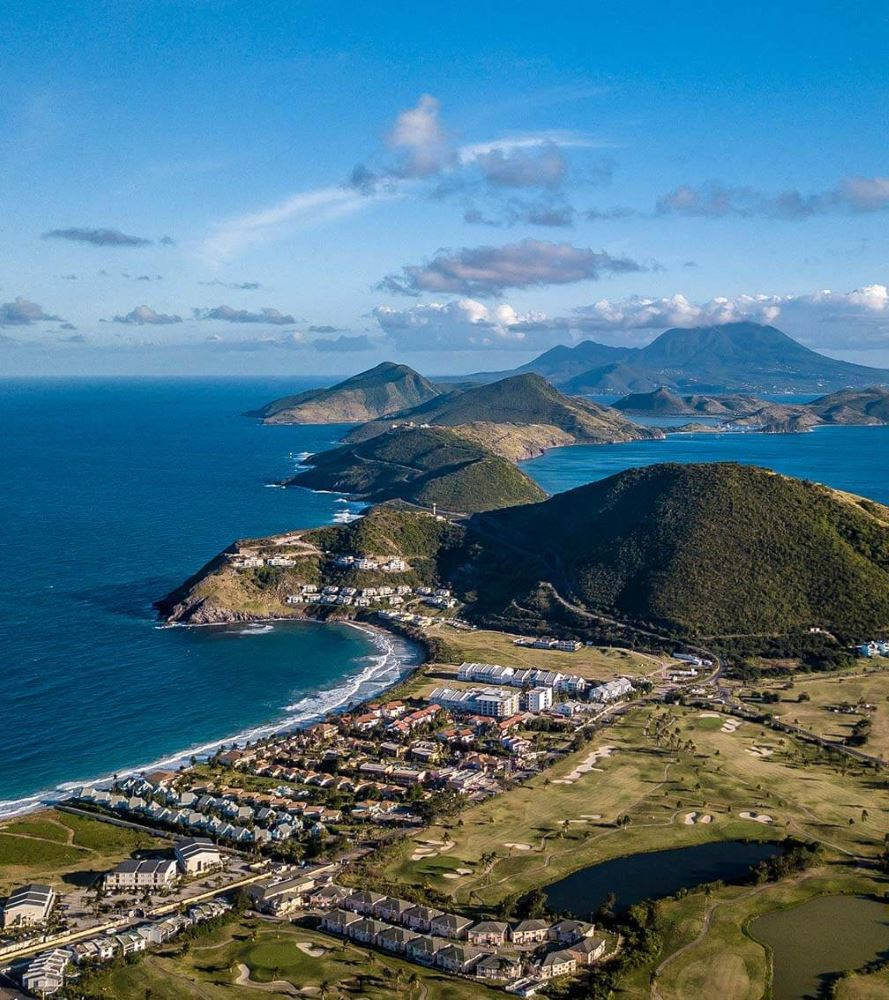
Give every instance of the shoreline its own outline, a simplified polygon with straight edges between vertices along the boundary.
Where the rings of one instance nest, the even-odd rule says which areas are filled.
[[[277,617],[227,623],[206,623],[199,625],[162,624],[156,627],[198,628],[203,627],[231,628],[238,625],[267,624],[273,627],[275,622],[313,622],[320,625],[335,624],[347,626],[364,633],[376,648],[377,655],[371,655],[372,662],[353,673],[344,675],[334,687],[309,693],[293,703],[280,707],[282,717],[199,745],[176,751],[152,762],[127,767],[96,778],[65,781],[51,788],[15,799],[0,800],[0,822],[48,808],[65,799],[73,789],[86,785],[101,787],[111,783],[114,775],[121,777],[159,769],[175,769],[190,764],[192,757],[210,756],[223,746],[242,745],[290,731],[306,728],[331,713],[339,713],[378,697],[399,684],[427,661],[427,654],[421,643],[401,634],[373,624],[335,619],[323,622],[313,618]]]

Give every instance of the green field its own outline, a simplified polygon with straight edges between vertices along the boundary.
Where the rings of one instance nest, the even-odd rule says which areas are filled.
[[[517,646],[514,642],[515,636],[507,633],[488,630],[465,631],[446,628],[435,633],[445,638],[455,655],[455,662],[483,662],[523,668],[536,668],[576,674],[592,680],[610,680],[622,675],[633,677],[646,676],[658,670],[666,663],[677,664],[669,657],[661,657],[622,648],[599,646],[584,647],[574,653]]]
[[[783,690],[786,681],[756,684],[756,689],[775,691],[782,700],[768,709],[785,720],[794,723],[820,736],[833,740],[843,740],[850,736],[854,723],[859,719],[865,717],[871,720],[871,731],[865,744],[860,747],[863,752],[878,756],[882,755],[889,763],[889,669],[885,669],[886,660],[880,660],[873,663],[860,660],[854,673],[841,672],[827,675],[795,675],[791,690]],[[846,703],[853,706],[860,702],[876,705],[876,710],[845,714],[831,711],[831,707]],[[798,701],[801,695],[808,696],[808,700]]]
[[[683,746],[679,752],[645,735],[645,727],[661,709],[639,709],[600,734],[593,743],[526,784],[479,805],[388,850],[369,876],[433,887],[466,904],[493,905],[507,895],[551,882],[583,866],[627,854],[732,838],[780,838],[788,834],[819,840],[838,856],[873,856],[881,850],[889,792],[883,782],[873,782],[873,770],[814,763],[814,752],[755,724],[744,723],[734,732],[722,732],[725,720],[687,709],[671,709],[670,736]],[[560,784],[594,749],[610,744],[615,750],[569,784]],[[418,858],[426,839],[454,842],[453,848]],[[685,822],[689,812],[712,816],[708,824]],[[762,823],[740,817],[745,811],[770,817],[772,822]],[[471,869],[473,873],[445,879],[459,868]],[[625,814],[630,824],[619,828],[614,821]],[[758,756],[753,750],[772,750],[771,756]]]
[[[130,855],[135,850],[165,845],[169,842],[91,818],[73,815],[55,810],[49,810],[0,824],[0,896],[13,887],[28,882],[47,882],[64,891],[65,878],[79,872],[104,871]]]
[[[153,1000],[224,1000],[228,998],[255,1000],[264,989],[268,995],[295,995],[309,997],[357,996],[377,1000],[399,997],[416,1000],[445,1000],[494,999],[498,993],[483,986],[452,977],[347,943],[323,934],[289,924],[246,920],[232,923],[193,943],[186,954],[176,954],[179,948],[149,955],[134,964],[122,963],[90,977],[84,985],[84,997],[149,998]]]

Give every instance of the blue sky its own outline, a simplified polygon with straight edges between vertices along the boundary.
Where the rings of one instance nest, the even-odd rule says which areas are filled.
[[[346,373],[392,357],[434,374],[512,367],[551,345],[587,339],[642,345],[666,328],[746,318],[769,321],[827,354],[889,366],[889,208],[886,4],[749,4],[718,11],[710,4],[359,4],[180,2],[44,4],[36,1],[0,10],[4,55],[0,157],[3,244],[0,274],[0,374]]]

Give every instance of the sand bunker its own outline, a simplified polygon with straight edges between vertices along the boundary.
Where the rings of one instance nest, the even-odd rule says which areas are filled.
[[[614,747],[610,745],[605,745],[593,751],[570,772],[562,779],[554,779],[553,783],[568,784],[572,783],[583,775],[592,771],[600,771],[603,769],[594,767],[594,764],[610,756],[614,751]]]
[[[473,869],[466,867],[461,867],[456,869],[456,872],[460,875],[470,875],[473,873]]]
[[[581,814],[582,818],[590,820],[598,820],[602,819],[602,814]]]
[[[721,718],[721,714],[714,712],[702,712],[698,714],[698,718]]]
[[[278,980],[267,982],[260,982],[252,980],[250,976],[250,968],[245,964],[239,963],[237,967],[238,974],[235,980],[235,984],[239,986],[243,986],[269,992],[284,993],[295,996],[299,995],[300,991],[289,981],[282,980]]]
[[[741,818],[764,824],[770,824],[774,821],[771,816],[750,811],[743,811],[739,814]]]
[[[721,727],[721,731],[725,733],[734,733],[739,728],[742,723],[741,720],[731,719],[727,719]]]
[[[325,954],[330,949],[308,942],[296,942],[296,947],[305,954],[311,957],[319,957]]]
[[[776,750],[770,746],[757,746],[755,745],[747,748],[747,752],[756,757],[762,759],[767,758],[773,755]]]
[[[522,851],[526,851],[531,850],[531,845],[525,843],[515,842],[504,842],[503,846],[508,848]]]
[[[712,822],[712,816],[709,814],[704,814],[696,812],[690,812],[685,815],[683,820],[686,825],[703,824],[708,824]]]
[[[448,873],[443,873],[442,877],[446,879],[453,880],[459,879],[461,877],[458,873],[446,872]]]

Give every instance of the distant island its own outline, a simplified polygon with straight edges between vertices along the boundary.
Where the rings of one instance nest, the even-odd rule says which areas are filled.
[[[889,383],[889,371],[828,358],[804,346],[773,326],[749,322],[741,322],[695,328],[667,330],[644,348],[621,348],[585,341],[573,347],[560,346],[550,350],[512,372],[482,373],[470,377],[482,382],[514,373],[532,372],[544,376],[566,392],[608,395],[649,392],[664,386],[680,392],[711,393],[786,393],[819,392]]]
[[[445,389],[434,384],[407,366],[385,362],[330,387],[312,390],[275,400],[255,411],[249,411],[246,415],[256,417],[269,424],[314,424],[363,422],[387,415],[424,402],[442,393]]]
[[[472,513],[544,499],[545,493],[513,463],[555,447],[580,443],[611,443],[664,437],[662,431],[639,426],[614,409],[586,400],[565,396],[538,375],[525,374],[484,385],[450,391],[388,417],[356,426],[347,434],[343,445],[312,456],[305,461],[312,467],[286,480],[283,485],[342,492],[372,502],[398,499],[427,506],[435,504],[453,513]],[[378,379],[378,368],[365,375]],[[350,381],[360,384],[362,375]]]
[[[889,387],[873,386],[864,389],[846,389],[820,397],[807,404],[777,403],[745,395],[711,396],[698,394],[682,396],[665,387],[646,393],[629,394],[614,403],[614,408],[624,413],[643,416],[666,416],[681,415],[722,418],[716,429],[746,428],[771,433],[787,433],[810,430],[814,427],[825,425],[860,425],[877,426],[889,423]]]

